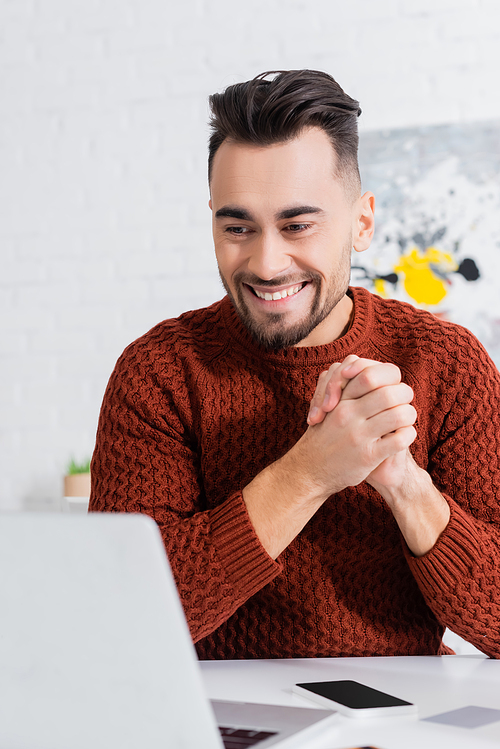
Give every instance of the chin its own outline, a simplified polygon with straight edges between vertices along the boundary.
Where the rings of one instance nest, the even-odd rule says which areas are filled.
[[[225,289],[241,321],[255,341],[261,346],[268,350],[281,350],[295,346],[308,337],[313,330],[329,315],[347,293],[350,273],[340,275],[332,277],[327,296],[322,303],[322,281],[319,274],[313,274],[312,283],[315,287],[314,294],[310,308],[298,321],[286,323],[286,313],[268,313],[262,322],[256,320],[246,302],[241,285],[237,285],[234,294],[219,269],[220,276]]]
[[[268,314],[264,322],[256,321],[245,304],[236,304],[231,296],[233,304],[240,319],[254,340],[265,349],[277,351],[296,346],[310,335],[313,330],[329,315],[333,308],[329,306],[318,311],[316,304],[306,317],[294,323],[285,323],[285,314]]]

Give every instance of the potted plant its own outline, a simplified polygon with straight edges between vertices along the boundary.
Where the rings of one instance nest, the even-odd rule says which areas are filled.
[[[73,457],[67,467],[66,474],[64,477],[64,497],[89,498],[90,494],[90,458],[84,461],[79,463]]]

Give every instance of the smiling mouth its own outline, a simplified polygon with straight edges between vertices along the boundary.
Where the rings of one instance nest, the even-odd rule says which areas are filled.
[[[266,301],[275,301],[287,298],[295,295],[305,287],[308,282],[305,281],[301,283],[278,291],[268,292],[259,291],[252,286],[247,284],[247,286],[253,293],[257,297]]]

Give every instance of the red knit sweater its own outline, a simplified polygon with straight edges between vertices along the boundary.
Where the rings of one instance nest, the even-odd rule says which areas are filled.
[[[91,510],[141,512],[151,515],[160,527],[191,631],[201,658],[251,658],[431,654],[448,652],[440,641],[446,625],[489,655],[500,657],[500,528],[499,502],[500,376],[480,344],[464,329],[399,302],[380,299],[363,289],[353,288],[354,320],[348,334],[328,345],[269,353],[254,343],[227,300],[162,323],[127,348],[117,364],[105,394],[92,466]],[[321,371],[350,354],[395,363],[415,393],[418,436],[411,449],[417,463],[429,472],[450,503],[451,520],[433,549],[422,558],[414,558],[406,547],[390,510],[377,492],[365,483],[331,496],[276,562],[263,549],[246,513],[240,490],[263,468],[286,452],[305,430],[308,406]]]

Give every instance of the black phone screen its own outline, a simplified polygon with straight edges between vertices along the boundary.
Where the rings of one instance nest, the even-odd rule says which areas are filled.
[[[352,680],[335,681],[311,683],[304,683],[297,685],[319,695],[350,708],[355,709],[363,709],[381,707],[392,707],[410,705],[411,703],[385,693]]]

